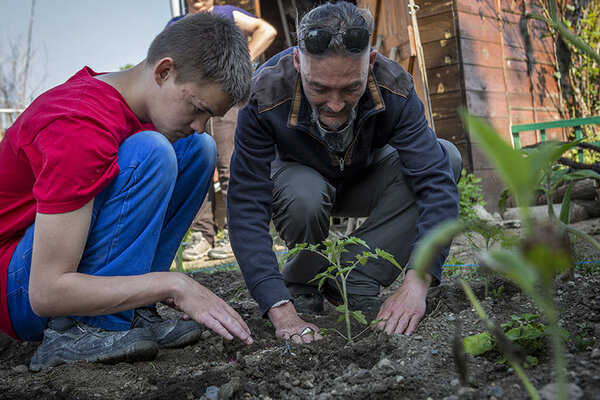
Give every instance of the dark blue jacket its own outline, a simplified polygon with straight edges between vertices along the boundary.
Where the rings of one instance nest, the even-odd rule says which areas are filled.
[[[417,235],[411,249],[436,223],[458,217],[458,192],[449,163],[448,156],[425,119],[424,108],[414,89],[412,78],[400,65],[379,54],[368,78],[367,88],[359,101],[354,138],[344,155],[331,153],[312,125],[311,109],[302,89],[301,79],[293,64],[293,47],[273,57],[254,74],[251,96],[248,105],[239,111],[227,203],[230,241],[251,295],[258,303],[263,316],[274,303],[283,299],[292,299],[284,284],[272,246],[269,226],[272,210],[271,162],[276,157],[301,163],[312,167],[332,183],[360,172],[373,162],[373,150],[389,144],[398,150],[402,164],[405,181],[414,195],[418,206]],[[441,267],[448,252],[447,248],[440,253],[429,272],[439,281],[441,277]]]

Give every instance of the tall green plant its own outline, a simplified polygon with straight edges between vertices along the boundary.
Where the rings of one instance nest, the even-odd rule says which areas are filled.
[[[327,269],[317,274],[312,281],[318,281],[318,289],[321,290],[326,281],[329,280],[335,284],[343,300],[343,304],[336,307],[336,310],[341,313],[338,322],[345,321],[346,327],[346,335],[341,334],[348,342],[352,342],[358,335],[353,336],[351,328],[351,317],[363,325],[368,325],[366,318],[360,310],[350,310],[349,306],[346,281],[350,272],[360,265],[364,266],[369,259],[383,258],[402,270],[403,268],[396,261],[392,255],[380,249],[376,249],[374,253],[369,251],[364,251],[356,255],[353,260],[342,262],[342,254],[348,252],[347,245],[359,245],[369,249],[369,247],[366,242],[356,237],[337,239],[336,241],[325,241],[319,244],[309,245],[305,243],[297,245],[289,251],[288,256],[293,257],[300,251],[305,250],[313,252],[323,257],[328,261],[329,265]],[[371,321],[370,326],[380,321]]]
[[[555,368],[557,373],[558,399],[566,399],[566,373],[563,344],[557,309],[554,300],[554,279],[557,274],[572,267],[572,263],[565,233],[565,225],[555,218],[545,225],[534,224],[530,209],[534,192],[543,180],[545,174],[569,146],[551,142],[539,147],[534,151],[519,151],[514,149],[497,134],[490,125],[479,119],[462,114],[471,134],[494,165],[520,208],[522,222],[524,229],[523,239],[518,249],[491,249],[482,251],[479,255],[482,264],[494,271],[505,276],[519,286],[535,303],[545,316],[552,339]],[[443,224],[424,239],[416,254],[416,271],[423,276],[430,265],[431,257],[436,248],[444,245],[455,235],[469,229],[469,223],[449,221]],[[531,385],[519,375],[526,386]],[[592,240],[599,249],[600,244]],[[578,233],[571,228],[570,232]],[[465,281],[462,286],[468,287]]]

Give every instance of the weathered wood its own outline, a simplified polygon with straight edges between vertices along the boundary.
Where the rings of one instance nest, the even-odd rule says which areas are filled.
[[[440,94],[430,94],[431,101],[433,113],[434,120],[456,117],[458,116],[458,109],[462,103],[462,95],[458,90],[453,92],[448,92]]]
[[[419,30],[421,37],[422,44],[443,40],[448,40],[456,37],[453,12],[449,11],[442,14],[426,17],[419,18]]]
[[[444,66],[449,66],[458,63],[458,56],[456,48],[456,41],[452,40],[440,41],[423,44],[423,48],[425,59],[425,63],[428,69],[441,67]]]
[[[500,43],[501,36],[500,35],[500,30],[497,18],[483,16],[462,12],[458,12],[458,16],[460,23],[460,36],[467,39],[478,40],[484,42]]]
[[[452,12],[453,8],[453,0],[415,0],[416,3],[420,8],[418,15],[419,18],[423,18],[435,15],[443,14],[448,12]]]
[[[434,94],[442,94],[448,92],[457,91],[461,90],[460,80],[456,78],[460,75],[458,63],[453,65],[434,68],[428,68],[428,77],[430,96]]]

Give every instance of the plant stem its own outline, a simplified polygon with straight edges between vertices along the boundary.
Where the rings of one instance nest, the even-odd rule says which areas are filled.
[[[547,305],[544,309],[548,323],[548,327],[552,337],[553,357],[557,376],[556,380],[557,386],[557,398],[560,400],[567,400],[566,375],[566,364],[564,356],[564,344],[560,332],[558,321],[558,317],[555,306],[552,288],[552,281],[543,284],[543,296]]]
[[[470,302],[473,306],[479,317],[484,323],[489,331],[494,335],[494,323],[489,319],[468,283],[462,279],[460,282],[462,288]],[[510,358],[509,354],[505,354],[510,365],[519,379],[521,380],[530,397],[534,400],[540,400],[540,397],[535,388],[519,364]]]
[[[345,309],[345,311],[344,309],[347,332],[347,338],[349,343],[353,342],[353,340],[351,332],[351,324],[349,312],[349,306],[348,302],[347,293],[346,280],[347,276],[343,274],[340,275],[342,282],[342,286],[343,292],[342,292]]]

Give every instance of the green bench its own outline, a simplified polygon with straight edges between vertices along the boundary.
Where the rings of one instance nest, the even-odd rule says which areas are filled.
[[[521,149],[521,143],[519,135],[520,132],[535,131],[540,131],[541,142],[546,140],[546,129],[574,127],[575,131],[576,139],[581,139],[583,136],[581,127],[585,125],[596,125],[600,126],[600,116],[595,116],[593,117],[581,118],[535,123],[512,125],[511,128],[511,132],[515,149]],[[580,163],[583,163],[583,152],[580,148],[578,152],[578,158]],[[598,146],[600,142],[589,143]]]

